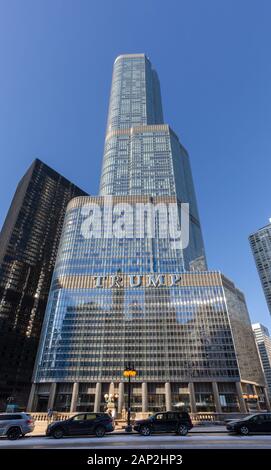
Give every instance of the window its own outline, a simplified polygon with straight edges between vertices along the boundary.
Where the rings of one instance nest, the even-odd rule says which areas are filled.
[[[251,422],[258,423],[262,423],[264,420],[264,416],[260,415],[256,415],[258,416],[253,416],[255,417],[251,418]]]
[[[158,420],[166,420],[167,418],[166,414],[159,414],[157,415],[156,415],[155,419]]]
[[[75,416],[71,419],[74,421],[81,421],[85,419],[85,415],[84,414],[80,414]]]
[[[86,420],[95,420],[96,418],[96,414],[92,413],[88,413],[86,416]]]
[[[15,414],[12,414],[8,415],[0,415],[0,420],[2,421],[11,420],[15,420],[22,419],[22,416],[20,415]]]

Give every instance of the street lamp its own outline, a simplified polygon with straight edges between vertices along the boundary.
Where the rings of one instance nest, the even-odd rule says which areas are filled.
[[[107,405],[107,412],[108,412],[112,413],[112,417],[115,418],[116,412],[115,406],[115,402],[116,402],[118,398],[118,394],[111,394],[113,393],[107,394],[107,392],[104,396],[105,401]]]
[[[128,378],[128,406],[127,421],[127,425],[125,429],[126,432],[130,432],[132,431],[131,420],[131,377],[136,377],[137,373],[137,372],[133,367],[127,366],[123,372],[123,376],[126,378]]]
[[[6,412],[14,412],[15,410],[15,408],[13,404],[12,406],[13,401],[14,403],[15,397],[11,396],[9,396],[6,401],[7,401],[6,410]]]
[[[9,404],[13,402],[14,401],[14,397],[13,396],[9,396],[7,399],[7,401]]]

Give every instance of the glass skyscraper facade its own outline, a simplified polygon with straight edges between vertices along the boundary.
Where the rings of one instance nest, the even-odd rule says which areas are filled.
[[[167,124],[163,123],[163,117],[159,79],[148,58],[144,54],[124,55],[117,58],[114,65],[105,144],[103,164],[100,186],[100,195],[137,196],[173,197],[177,206],[182,202],[190,202],[190,245],[181,255],[184,260],[178,269],[189,269],[191,261],[200,258],[206,262],[197,206],[188,154],[176,135]]]
[[[258,349],[261,359],[266,380],[268,387],[269,397],[271,397],[271,338],[269,334],[268,328],[263,325],[259,323],[256,323],[252,325]]]
[[[207,271],[204,248],[188,154],[170,127],[163,122],[163,116],[159,80],[148,58],[143,54],[119,55],[114,64],[110,102],[99,196],[74,198],[68,205],[51,287],[28,407],[33,410],[44,411],[48,406],[61,411],[97,411],[105,409],[105,393],[117,393],[119,414],[127,404],[127,386],[122,371],[130,364],[138,371],[133,381],[132,406],[134,413],[173,409],[175,405],[182,404],[192,411],[246,411],[251,406],[267,408],[265,383],[243,294],[220,273]],[[179,232],[188,234],[183,219],[189,222],[189,243],[185,244]],[[257,396],[256,403],[246,402],[245,394]]]
[[[258,272],[261,282],[270,314],[271,314],[271,218],[269,224],[250,235],[249,240]]]
[[[31,381],[41,329],[50,287],[51,280],[66,209],[68,203],[72,198],[86,193],[39,160],[35,160],[19,183],[0,235],[0,409],[5,409],[8,399],[13,398],[13,402],[22,407],[26,406],[31,386]]]

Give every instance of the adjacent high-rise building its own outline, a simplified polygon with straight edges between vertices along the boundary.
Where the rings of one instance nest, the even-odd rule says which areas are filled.
[[[249,240],[250,244],[254,257],[256,265],[266,299],[270,314],[271,314],[271,218],[269,224],[260,229],[256,232],[249,236]]]
[[[271,398],[271,339],[269,333],[268,328],[259,323],[251,324],[255,336],[256,342],[261,359],[266,380],[268,386],[269,396]]]
[[[207,271],[202,235],[188,154],[173,131],[163,120],[159,80],[148,58],[143,54],[128,54],[117,57],[114,67],[99,197],[78,197],[69,203],[67,210],[50,292],[29,402],[28,409],[42,411],[49,407],[62,411],[97,411],[105,409],[107,393],[118,396],[118,413],[127,407],[127,384],[122,371],[131,365],[137,372],[132,384],[132,410],[136,412],[158,411],[184,405],[192,411],[244,411],[269,407],[263,374],[243,294],[220,273]]]
[[[72,198],[86,193],[39,160],[35,160],[19,183],[0,235],[0,409],[4,410],[8,400],[22,407],[26,406],[31,386],[31,379],[44,315],[55,261],[67,204]]]

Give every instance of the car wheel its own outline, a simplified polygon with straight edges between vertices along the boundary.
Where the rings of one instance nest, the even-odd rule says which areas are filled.
[[[95,429],[95,433],[96,437],[100,437],[98,438],[104,437],[105,433],[105,428],[103,426],[99,426]]]
[[[10,440],[15,440],[19,439],[21,435],[21,431],[20,428],[16,427],[9,429],[7,433],[7,438]]]
[[[240,434],[243,435],[247,435],[249,434],[249,430],[247,426],[242,426],[240,429]]]
[[[62,428],[59,427],[53,430],[51,435],[56,439],[59,439],[63,437],[64,436],[64,432]]]
[[[151,434],[151,430],[149,426],[141,426],[140,430],[140,434],[144,436],[150,436]]]
[[[177,434],[182,436],[186,436],[188,432],[188,430],[187,426],[183,425],[179,425],[178,429],[177,430]]]

